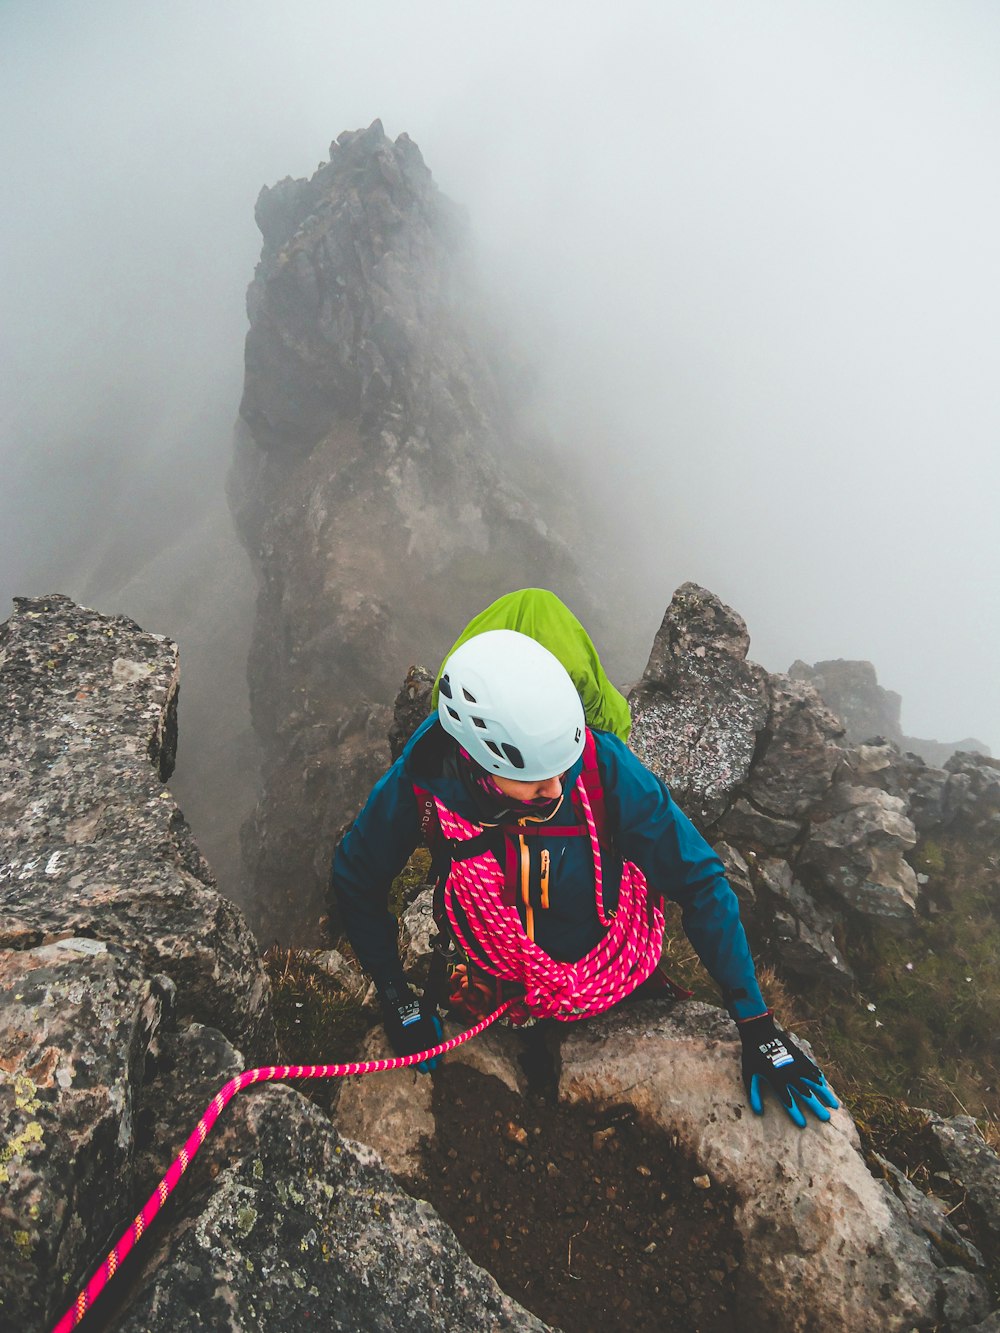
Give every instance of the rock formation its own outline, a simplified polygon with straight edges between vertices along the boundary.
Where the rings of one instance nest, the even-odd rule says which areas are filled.
[[[173,645],[120,618],[103,617],[55,597],[22,602],[0,632],[0,675],[5,709],[0,766],[6,833],[0,864],[0,1050],[2,1297],[0,1323],[13,1328],[48,1328],[143,1201],[211,1097],[246,1060],[274,1059],[269,993],[246,925],[219,895],[166,787],[176,735],[177,657]],[[350,1329],[545,1328],[471,1261],[431,1207],[405,1194],[375,1153],[341,1134],[368,1140],[406,1177],[418,1174],[436,1128],[432,1080],[406,1071],[345,1085],[333,1124],[295,1090],[270,1084],[238,1096],[106,1298],[117,1327],[139,1332],[245,1327],[291,1331],[307,1320]],[[741,1310],[777,1330],[853,1329],[873,1311],[879,1327],[973,1329],[990,1316],[982,1254],[888,1163],[883,1183],[867,1172],[848,1116],[803,1134],[773,1113],[763,1123],[746,1113],[738,1073],[738,1043],[728,1018],[705,1005],[644,1005],[613,1013],[562,1034],[557,1096],[592,1109],[626,1105],[688,1157],[732,1213],[743,1252],[732,1268]],[[830,720],[821,705],[777,679],[764,680],[769,706],[756,752],[765,780],[756,788],[754,762],[721,801],[723,822],[739,791],[768,793],[778,815],[803,818],[780,775],[776,744],[817,788],[813,816],[842,785],[890,795],[907,775],[896,754],[849,752],[826,778]],[[973,1199],[982,1236],[1000,1235],[996,1187],[1000,1165],[968,1121],[934,1118],[931,1125],[951,1170]],[[971,818],[992,831],[1000,812],[1000,766],[966,757],[940,780],[921,817]],[[801,926],[806,918],[788,860],[730,846],[726,854],[750,896],[787,895],[784,911]],[[521,1097],[526,1087],[514,1032],[494,1030],[452,1056]],[[731,614],[707,593],[687,586],[680,603],[686,623],[718,624]],[[413,903],[406,918],[414,967],[431,947],[425,912]],[[400,696],[401,715],[427,688],[418,673]],[[691,769],[692,785],[719,808],[719,791]],[[330,953],[330,970],[356,984],[350,966]]]
[[[234,515],[259,577],[258,612],[249,668],[254,725],[264,748],[264,792],[244,841],[259,936],[314,943],[335,835],[389,758],[385,743],[388,705],[410,661],[437,664],[463,623],[502,592],[543,580],[588,615],[573,558],[558,534],[572,511],[567,476],[540,464],[545,449],[526,424],[517,372],[486,320],[473,282],[463,215],[438,190],[416,147],[405,134],[391,143],[377,120],[368,130],[342,134],[311,180],[286,180],[262,192],[256,209],[264,247],[250,292],[242,423],[230,490]]]
[[[794,975],[850,980],[852,971],[842,938],[844,920],[867,920],[905,932],[914,920],[919,898],[918,878],[908,858],[920,833],[949,826],[959,817],[971,825],[994,819],[998,765],[985,756],[957,754],[938,770],[886,740],[851,746],[841,720],[803,676],[771,675],[746,660],[749,640],[743,620],[704,589],[685,583],[670,603],[643,677],[630,696],[634,719],[632,747],[671,787],[683,807],[715,843],[731,844],[748,870],[743,909],[758,940]],[[876,691],[873,672],[860,675]]]
[[[902,696],[879,685],[874,667],[870,662],[837,659],[809,665],[799,659],[794,662],[787,672],[791,678],[812,684],[829,708],[843,721],[847,742],[857,744],[882,738],[923,758],[928,764],[940,767],[956,752],[972,752],[989,755],[990,747],[972,737],[949,743],[903,735],[901,724]]]
[[[743,1245],[737,1280],[740,1327],[802,1333],[815,1327],[851,1333],[862,1326],[899,1331],[942,1325],[954,1330],[974,1327],[991,1308],[981,1253],[958,1236],[917,1190],[906,1197],[910,1212],[897,1195],[907,1189],[875,1179],[866,1166],[850,1116],[838,1111],[830,1125],[799,1131],[772,1106],[762,1121],[747,1109],[739,1074],[739,1039],[725,1013],[702,1004],[645,1003],[624,1007],[586,1023],[566,1025],[559,1037],[559,1101],[596,1110],[633,1107],[650,1134],[665,1133],[712,1187],[726,1192]],[[405,1070],[378,1083],[361,1079],[343,1087],[336,1116],[343,1132],[373,1144],[394,1171],[419,1180],[435,1124],[431,1080]],[[466,1063],[522,1096],[526,1091],[516,1034],[500,1029],[449,1054],[449,1062]],[[985,1194],[1000,1163],[972,1133],[967,1152],[982,1152],[975,1176]],[[382,1053],[384,1037],[373,1032],[369,1052]],[[942,1133],[967,1130],[960,1122],[941,1121]]]
[[[0,875],[0,1327],[49,1329],[157,1184],[209,1101],[235,1070],[276,1059],[269,989],[247,923],[218,892],[164,781],[171,771],[177,732],[178,663],[175,645],[120,617],[108,618],[53,597],[18,601],[14,616],[0,628],[0,798],[3,814]],[[252,1327],[290,1331],[313,1319],[326,1328],[543,1328],[470,1261],[433,1210],[405,1195],[369,1151],[341,1140],[327,1118],[289,1088],[263,1085],[239,1096],[101,1303],[122,1328],[138,1331]]]

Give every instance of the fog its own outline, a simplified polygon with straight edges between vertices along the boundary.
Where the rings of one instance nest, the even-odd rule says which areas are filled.
[[[988,0],[569,4],[240,3],[6,3],[0,7],[2,158],[0,382],[1,598],[59,590],[169,633],[139,575],[152,553],[194,537],[207,509],[219,504],[241,386],[244,296],[260,247],[252,210],[260,185],[312,173],[336,134],[381,118],[390,137],[405,131],[418,143],[441,188],[467,208],[483,264],[539,367],[541,412],[558,443],[619,509],[623,552],[632,563],[650,641],[673,589],[686,578],[708,585],[748,619],[756,660],[781,671],[795,658],[865,657],[903,698],[905,731],[942,740],[977,735],[1000,754],[998,558],[1000,229],[1000,11]]]

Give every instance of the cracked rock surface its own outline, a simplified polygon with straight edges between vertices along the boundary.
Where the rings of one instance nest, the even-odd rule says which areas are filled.
[[[149,974],[166,973],[177,985],[183,1015],[222,1024],[231,1040],[250,1052],[269,1050],[273,1044],[268,992],[255,941],[239,911],[215,890],[213,878],[164,780],[172,773],[176,748],[179,669],[176,645],[161,636],[146,633],[125,617],[105,617],[60,596],[16,600],[14,614],[0,629],[0,948],[22,949],[69,935],[95,938],[135,953]]]

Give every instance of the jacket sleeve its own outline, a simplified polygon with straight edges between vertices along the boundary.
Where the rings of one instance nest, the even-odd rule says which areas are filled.
[[[397,923],[387,906],[389,890],[420,839],[419,818],[413,788],[404,771],[404,761],[400,757],[374,787],[364,807],[335,850],[331,878],[333,892],[350,942],[359,960],[381,991],[389,981],[400,983],[404,977],[397,946]]]
[[[720,858],[672,799],[666,786],[617,738],[606,733],[596,733],[598,758],[611,827],[618,830],[619,851],[642,869],[651,888],[681,905],[683,929],[707,970],[720,987],[731,1015],[738,1020],[759,1015],[767,1009],[757,982],[754,965],[740,916],[738,900],[727,880]]]

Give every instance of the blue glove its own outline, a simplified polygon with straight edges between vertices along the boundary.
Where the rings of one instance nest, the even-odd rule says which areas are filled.
[[[768,1013],[737,1024],[743,1044],[742,1073],[750,1105],[757,1115],[763,1115],[762,1087],[769,1087],[792,1120],[801,1128],[805,1128],[806,1120],[802,1107],[807,1107],[822,1123],[830,1120],[830,1109],[837,1109],[840,1104],[819,1069],[775,1023],[772,1014]]]
[[[384,1028],[395,1053],[402,1056],[418,1053],[438,1045],[442,1039],[443,1027],[434,1004],[426,999],[419,999],[405,983],[401,986],[389,982],[380,992]],[[428,1073],[438,1065],[443,1057],[439,1055],[415,1065],[419,1072]]]

